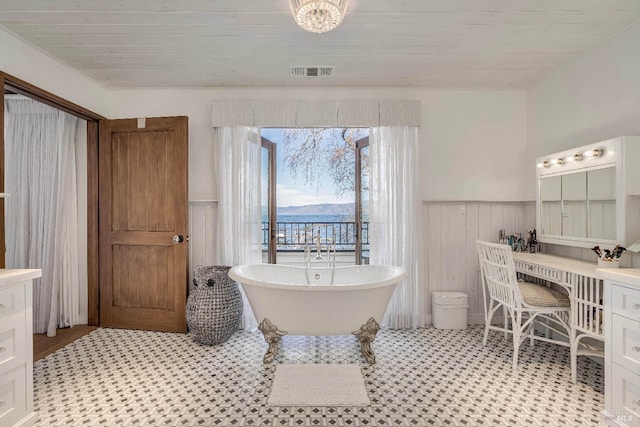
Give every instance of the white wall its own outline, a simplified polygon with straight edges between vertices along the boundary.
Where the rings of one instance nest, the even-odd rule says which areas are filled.
[[[533,198],[535,193],[535,157],[576,147],[622,135],[640,135],[640,25],[636,25],[617,38],[586,56],[563,68],[541,83],[527,92],[527,141],[528,147],[527,188],[524,197]]]
[[[11,75],[45,90],[101,115],[106,115],[105,101],[106,89],[94,81],[70,67],[46,55],[39,50],[20,40],[11,34],[0,28],[0,70]]]
[[[535,193],[535,158],[550,153],[556,152],[622,135],[640,135],[640,25],[636,25],[617,38],[581,59],[562,69],[543,82],[527,92],[527,129],[528,161],[527,172],[529,177],[524,197],[532,197]],[[551,253],[594,262],[594,256],[590,250],[556,245],[546,245],[545,250]],[[621,262],[624,267],[640,267],[640,255],[625,254]]]
[[[524,91],[433,91],[422,89],[380,89],[368,88],[340,89],[239,88],[222,89],[115,90],[108,93],[109,118],[175,115],[189,115],[190,151],[190,200],[217,198],[212,165],[213,153],[213,133],[211,127],[211,103],[216,99],[419,99],[422,106],[422,124],[420,137],[423,148],[424,200],[469,201],[520,201],[526,182],[520,171],[526,159],[526,99]]]
[[[526,97],[524,91],[420,91],[423,117],[421,138],[425,148],[424,175],[425,200],[454,201],[519,201],[536,199],[523,197],[526,180],[522,173],[522,166],[526,161]]]
[[[189,119],[189,170],[190,201],[217,199],[214,164],[213,133],[211,126],[211,103],[216,99],[420,99],[422,108],[422,122],[420,138],[423,149],[423,166],[424,196],[423,223],[427,272],[423,284],[427,298],[425,304],[428,320],[431,314],[430,293],[437,290],[462,291],[468,293],[470,306],[469,321],[482,323],[482,307],[475,239],[496,240],[500,229],[524,233],[535,226],[535,205],[520,203],[526,178],[520,172],[526,156],[525,95],[523,91],[437,91],[409,89],[278,89],[236,88],[219,89],[116,90],[108,94],[109,118],[123,118],[145,116],[188,115]],[[197,264],[215,263],[216,258],[214,241],[216,233],[213,227],[217,210],[216,203],[192,202],[190,208],[190,271]]]
[[[358,88],[290,88],[165,89],[106,90],[80,74],[0,30],[0,69],[37,86],[110,118],[145,117],[185,115],[189,117],[189,200],[208,200],[217,198],[213,157],[213,132],[211,126],[211,104],[214,99],[416,99],[422,104],[422,124],[420,137],[423,148],[424,214],[423,218],[429,271],[424,283],[429,295],[432,290],[461,290],[470,293],[471,321],[480,321],[481,303],[478,292],[477,262],[473,250],[473,242],[477,237],[493,239],[500,228],[524,233],[531,226],[531,204],[521,204],[523,191],[529,179],[521,174],[522,165],[526,163],[526,96],[524,91],[494,91]],[[195,203],[191,210],[191,228],[208,231],[192,233],[192,261],[208,262],[216,256],[212,253],[214,234],[209,228],[216,209],[208,204]],[[452,250],[463,257],[456,260],[447,254]],[[429,298],[427,305],[430,314]]]
[[[423,145],[424,199],[434,201],[520,201],[527,182],[520,172],[522,163],[526,163],[526,97],[524,91],[491,91],[355,88],[291,88],[179,89],[153,90],[107,90],[73,69],[53,59],[0,28],[0,69],[21,79],[110,118],[189,115],[190,151],[190,199],[216,199],[215,176],[211,161],[213,157],[213,133],[211,127],[211,104],[214,99],[417,99],[422,103],[421,141]]]
[[[426,285],[429,290],[465,290],[472,295],[472,315],[479,315],[481,302],[477,297],[477,275],[472,243],[476,237],[495,240],[496,229],[505,228],[509,232],[525,232],[532,224],[532,204],[516,202],[535,200],[535,157],[624,134],[640,134],[640,26],[636,26],[599,49],[557,72],[543,82],[527,91],[493,91],[349,88],[339,89],[238,88],[232,89],[106,90],[81,74],[0,30],[0,69],[37,86],[110,118],[176,115],[189,115],[190,149],[190,200],[216,199],[211,122],[211,101],[217,99],[418,99],[422,105],[421,141],[423,145],[424,209],[425,240],[430,252],[425,261],[430,266]],[[591,258],[588,250],[550,246],[550,252],[580,258]],[[465,257],[465,261],[450,264],[449,250]],[[633,257],[628,263],[640,267],[639,258]],[[203,252],[212,242],[195,242],[201,244]]]

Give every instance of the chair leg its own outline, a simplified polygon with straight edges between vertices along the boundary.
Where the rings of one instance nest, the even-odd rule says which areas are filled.
[[[578,383],[577,382],[577,353],[579,342],[579,340],[572,340],[570,348],[570,353],[571,375],[571,379],[574,384]]]
[[[521,325],[522,321],[522,314],[519,310],[514,314],[511,310],[510,312],[512,320],[512,331],[514,348],[513,357],[513,363],[512,367],[513,371],[517,371],[517,366],[519,349],[521,341],[522,329]]]
[[[486,346],[487,344],[488,338],[489,326],[487,325],[485,325],[485,328],[483,340],[483,346]]]
[[[535,321],[532,321],[532,322],[529,328],[530,343],[530,347],[534,347],[535,339],[534,340],[535,332]]]
[[[507,312],[504,306],[502,307],[503,319],[503,324],[505,331],[504,330],[504,335],[505,341],[508,337],[507,329],[508,327],[508,321]],[[513,326],[512,324],[512,328],[513,330]]]
[[[483,346],[487,345],[489,329],[493,315],[492,311],[493,309],[494,304],[494,300],[491,300],[487,309],[487,311],[485,314],[485,329],[483,339]]]

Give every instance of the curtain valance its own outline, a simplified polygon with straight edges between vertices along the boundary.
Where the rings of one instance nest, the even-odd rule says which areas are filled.
[[[416,100],[214,100],[212,111],[212,127],[232,126],[281,127],[368,127],[391,126],[420,126],[421,122],[420,101]]]

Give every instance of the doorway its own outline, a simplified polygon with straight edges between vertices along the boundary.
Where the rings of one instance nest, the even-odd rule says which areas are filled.
[[[7,268],[42,268],[42,278],[36,279],[33,291],[33,328],[36,333],[46,333],[53,337],[57,327],[69,327],[87,323],[87,214],[86,121],[58,109],[21,95],[5,93],[5,130],[4,134],[5,176],[5,193],[6,244],[5,262]]]
[[[0,79],[5,91],[14,94],[20,94],[66,112],[82,119],[86,120],[87,148],[86,156],[87,160],[87,251],[88,325],[100,326],[101,322],[100,316],[99,263],[99,205],[104,204],[104,200],[99,200],[99,155],[99,134],[98,129],[100,121],[106,121],[104,117],[8,74],[0,72]],[[0,125],[2,129],[0,143],[0,193],[5,193],[4,122],[4,98],[0,108]],[[4,244],[0,251],[0,267],[5,268],[5,251],[4,247],[5,237],[5,200],[0,197],[0,241]],[[186,306],[187,270],[186,257],[185,255],[184,280],[180,279],[184,289],[185,297],[182,303]],[[186,225],[185,225],[182,239],[186,246]],[[182,194],[186,202],[188,196],[186,189]],[[186,147],[183,155],[186,160]],[[185,126],[184,138],[187,139]],[[180,266],[173,266],[180,270]]]
[[[100,210],[99,214],[100,234],[100,325],[109,327],[178,332],[186,332],[186,306],[188,275],[187,244],[188,188],[187,117],[164,117],[160,118],[105,120],[100,122],[99,174]]]
[[[98,302],[98,279],[97,275],[98,257],[97,245],[98,239],[97,218],[98,206],[97,177],[98,121],[105,118],[104,117],[8,74],[0,71],[0,81],[3,87],[3,101],[0,107],[2,134],[0,141],[0,193],[5,193],[5,117],[4,94],[18,94],[65,112],[86,121],[87,149],[86,153],[87,165],[87,222],[86,226],[87,248],[87,296],[88,302],[87,313],[89,325],[99,325]],[[0,201],[0,240],[3,244],[0,253],[0,267],[5,267],[5,237],[5,200],[3,197]]]
[[[304,265],[308,260],[313,266],[328,265],[332,260],[337,265],[368,264],[369,255],[368,226],[369,222],[368,195],[368,128],[298,128],[294,129],[264,128],[262,132],[262,234],[263,262],[293,265]],[[305,250],[312,252],[311,256],[304,255]]]

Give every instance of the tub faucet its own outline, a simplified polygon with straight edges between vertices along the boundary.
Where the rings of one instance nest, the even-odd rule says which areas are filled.
[[[327,254],[326,267],[329,268],[335,269],[336,259],[336,254],[335,239],[331,239],[333,240],[327,244],[326,249]]]
[[[309,245],[305,245],[304,248],[304,264],[305,268],[309,268],[311,264],[310,253],[311,255],[311,248]]]
[[[320,229],[318,229],[318,233],[315,240],[316,240],[316,260],[318,260],[322,259],[322,247],[321,242]]]

